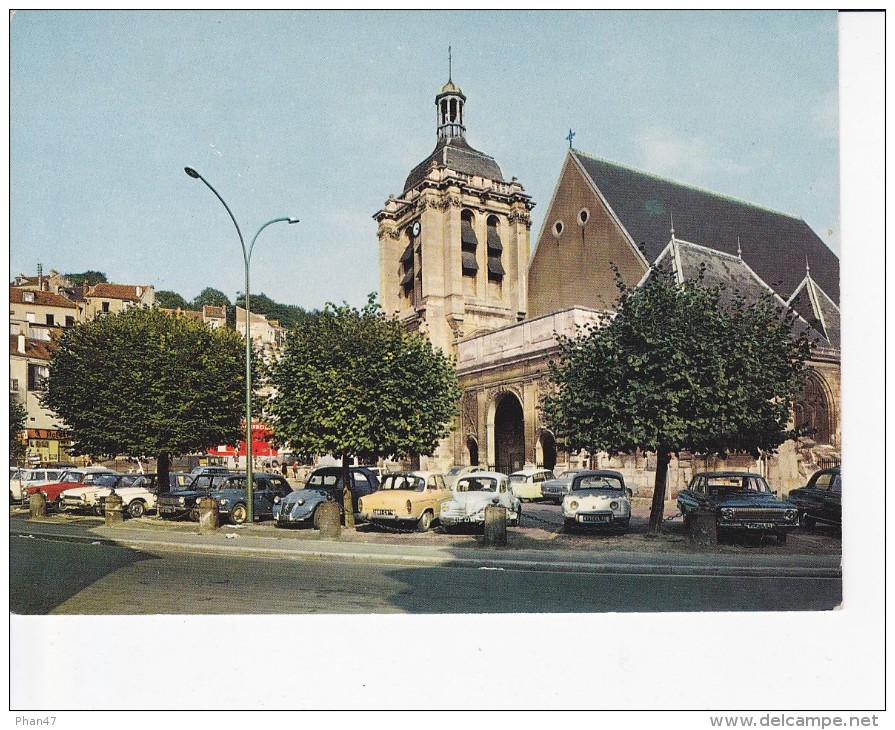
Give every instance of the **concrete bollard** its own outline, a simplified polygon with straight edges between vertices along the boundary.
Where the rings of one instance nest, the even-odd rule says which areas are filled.
[[[29,499],[30,519],[46,518],[47,504],[45,496],[39,491],[32,494]]]
[[[484,519],[484,545],[494,547],[507,545],[507,510],[501,506],[490,505],[485,508]]]
[[[106,526],[115,526],[123,524],[124,520],[123,500],[117,493],[112,493],[106,498],[105,505],[105,520]]]
[[[199,519],[199,529],[200,533],[207,533],[216,531],[220,525],[220,510],[218,502],[212,498],[208,497],[204,497],[198,501]]]
[[[325,502],[318,507],[315,516],[315,525],[319,531],[319,537],[323,539],[339,539],[341,529],[339,504],[333,502]]]
[[[690,521],[690,545],[697,548],[706,547],[712,547],[717,545],[717,527],[715,513],[709,510],[698,510],[691,513],[689,517]]]

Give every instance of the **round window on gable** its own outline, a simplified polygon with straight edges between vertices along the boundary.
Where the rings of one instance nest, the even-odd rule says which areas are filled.
[[[582,208],[578,213],[577,217],[577,221],[578,225],[583,227],[588,221],[590,217],[590,211],[586,208]]]
[[[552,230],[553,234],[557,239],[561,236],[564,230],[564,225],[561,220],[557,220],[553,225]]]

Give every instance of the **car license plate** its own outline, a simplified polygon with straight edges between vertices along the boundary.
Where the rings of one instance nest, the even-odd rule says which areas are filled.
[[[611,520],[611,515],[597,515],[585,514],[578,516],[579,521],[584,522],[605,523]]]
[[[778,526],[774,523],[764,522],[750,522],[748,523],[744,523],[744,527],[750,529],[772,529]]]

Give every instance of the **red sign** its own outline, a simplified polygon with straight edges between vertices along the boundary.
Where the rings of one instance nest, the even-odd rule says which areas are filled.
[[[252,457],[274,457],[279,456],[279,451],[268,442],[273,432],[265,424],[252,423]],[[222,445],[211,448],[207,452],[208,456],[227,457],[246,457],[245,440],[238,442],[236,447],[229,445]]]

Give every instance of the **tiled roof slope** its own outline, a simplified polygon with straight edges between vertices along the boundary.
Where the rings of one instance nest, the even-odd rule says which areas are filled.
[[[743,258],[750,267],[784,299],[788,299],[802,280],[806,259],[810,262],[812,276],[836,303],[839,297],[839,260],[803,220],[719,194],[707,191],[626,167],[573,150],[573,155],[602,194],[637,245],[643,244],[648,260],[655,261],[669,240],[672,214],[675,232],[680,238],[736,255],[739,237]]]
[[[502,173],[494,158],[476,150],[469,145],[463,137],[440,138],[432,153],[412,170],[404,185],[404,192],[416,186],[426,177],[430,163],[434,161],[460,173],[479,176],[493,180],[503,182]]]
[[[685,279],[695,279],[703,270],[703,284],[708,287],[723,286],[722,302],[730,303],[736,294],[740,294],[748,301],[754,301],[774,292],[741,258],[684,241],[677,240],[673,246],[669,245],[660,255],[656,263],[663,268],[675,266],[674,260],[675,254],[680,265],[681,276]],[[812,339],[820,338],[825,339],[822,330],[811,327],[809,322],[803,317],[796,320],[792,330],[797,334],[807,332]],[[776,299],[782,311],[786,307],[786,302],[781,298]]]
[[[27,338],[25,340],[25,348],[24,353],[18,349],[19,339],[17,335],[10,335],[10,354],[29,357],[34,359],[49,360],[54,346],[52,342]]]
[[[825,293],[817,285],[811,277],[806,277],[789,302],[791,306],[833,345],[837,348],[841,347],[840,318],[840,310]]]
[[[72,309],[76,309],[77,305],[73,302],[65,297],[49,291],[34,291],[10,287],[10,303],[30,303],[25,301],[24,297],[26,292],[34,295],[34,304],[44,306],[52,306]]]
[[[91,297],[126,300],[139,301],[141,296],[137,294],[137,286],[131,285],[100,283],[91,287],[85,292],[87,296]],[[145,291],[146,287],[140,287]]]

